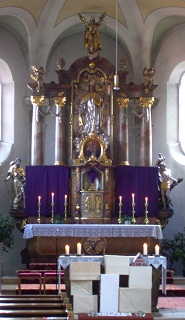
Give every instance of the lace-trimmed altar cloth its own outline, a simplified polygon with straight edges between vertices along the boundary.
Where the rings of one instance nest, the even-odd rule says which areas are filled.
[[[83,225],[65,224],[27,224],[25,227],[23,237],[24,239],[28,239],[37,236],[42,237],[40,236],[61,237],[153,237],[159,239],[163,239],[162,229],[160,225],[121,225],[111,224],[107,225],[95,224],[90,225],[90,224]]]

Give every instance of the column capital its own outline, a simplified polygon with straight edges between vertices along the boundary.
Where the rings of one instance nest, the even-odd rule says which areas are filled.
[[[123,95],[121,96],[123,97],[118,98],[117,101],[119,107],[123,108],[127,108],[130,100],[129,98]]]
[[[54,98],[55,104],[57,107],[64,107],[64,106],[66,103],[66,96],[64,96],[64,92],[60,92],[58,96]]]
[[[30,99],[31,102],[33,103],[31,104],[39,107],[42,107],[44,105],[45,97],[46,96],[41,95],[43,96],[31,96]]]
[[[140,106],[144,108],[147,108],[152,107],[153,104],[155,99],[153,98],[155,97],[140,97],[139,100]]]

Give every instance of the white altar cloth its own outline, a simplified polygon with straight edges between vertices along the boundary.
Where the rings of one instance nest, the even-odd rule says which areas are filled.
[[[68,256],[62,255],[58,257],[58,284],[59,294],[61,293],[60,288],[61,279],[60,274],[61,268],[63,268],[64,269],[68,267],[71,262],[84,262],[82,261],[91,262],[100,262],[101,265],[104,265],[104,256],[96,255],[98,256],[91,255],[87,256],[83,255],[78,256],[76,255],[70,255]],[[162,266],[162,291],[165,295],[166,293],[166,278],[167,262],[166,257],[162,256],[142,256],[147,264],[152,266],[157,269],[158,267]],[[134,260],[135,256],[129,256],[130,258],[130,264]]]
[[[108,224],[27,224],[25,227],[23,237],[24,239],[28,239],[37,236],[42,237],[46,236],[55,237],[153,237],[159,239],[163,238],[162,230],[160,225],[130,225]]]

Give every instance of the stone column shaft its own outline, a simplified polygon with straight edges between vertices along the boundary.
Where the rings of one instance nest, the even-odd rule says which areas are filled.
[[[64,154],[66,140],[65,131],[65,119],[64,106],[66,102],[66,97],[63,96],[63,93],[59,93],[60,96],[55,98],[56,110],[56,114],[57,114],[56,118],[55,137],[55,164],[58,165],[65,165],[65,152]]]
[[[128,119],[126,113],[126,111],[128,107],[129,102],[129,98],[123,97],[125,98],[118,98],[119,114],[119,126],[118,141],[118,145],[119,155],[118,164],[123,165],[129,165],[129,153],[128,134]]]
[[[152,128],[151,113],[151,109],[154,99],[153,97],[141,97],[140,100],[140,105],[142,106],[143,110],[143,116],[141,120],[140,137],[140,166],[152,166]]]
[[[39,114],[39,108],[43,106],[44,100],[44,96],[31,96],[31,101],[33,105],[32,127],[32,133],[31,152],[31,165],[43,165],[44,160],[44,156],[43,145],[44,147],[43,138],[44,140],[43,136],[44,117],[43,116]]]

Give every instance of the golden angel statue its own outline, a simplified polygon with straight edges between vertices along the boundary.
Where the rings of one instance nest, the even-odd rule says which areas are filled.
[[[34,65],[30,67],[32,68],[30,69],[32,69],[34,74],[30,74],[31,78],[36,82],[37,82],[37,86],[36,88],[37,92],[40,92],[41,88],[45,87],[44,86],[44,81],[43,79],[44,75],[45,75],[50,71],[48,70],[45,71],[43,67],[40,67],[38,70]]]
[[[143,71],[144,80],[144,84],[145,92],[147,93],[149,92],[151,88],[154,83],[153,77],[155,73],[155,68],[148,68],[147,70],[146,66]]]
[[[94,17],[92,17],[91,16],[89,24],[86,20],[80,13],[79,16],[81,20],[85,26],[86,27],[84,37],[85,47],[88,49],[89,55],[92,58],[98,56],[98,53],[101,49],[101,47],[99,35],[98,28],[102,23],[105,16],[105,14],[104,12],[101,16],[100,14],[99,20],[96,22]]]

